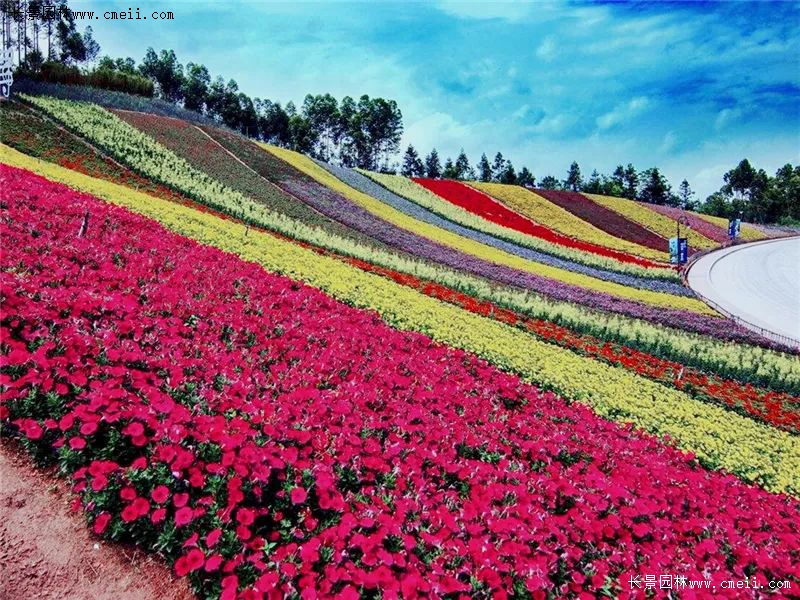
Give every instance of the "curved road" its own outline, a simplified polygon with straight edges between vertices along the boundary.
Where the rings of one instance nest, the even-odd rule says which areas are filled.
[[[700,258],[690,268],[687,278],[689,286],[703,297],[715,303],[725,311],[742,319],[747,323],[795,340],[794,345],[800,347],[800,236],[759,242],[725,248]]]

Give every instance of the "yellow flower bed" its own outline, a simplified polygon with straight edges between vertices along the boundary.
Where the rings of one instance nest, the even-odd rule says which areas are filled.
[[[649,268],[557,244],[492,222],[442,198],[415,182],[403,176],[380,173],[357,169],[361,173],[392,192],[409,200],[453,222],[513,243],[594,267],[644,277],[657,277],[679,280],[680,276],[672,268]]]
[[[266,150],[373,214],[399,227],[478,258],[573,285],[660,307],[684,309],[701,314],[717,315],[715,311],[698,299],[633,288],[582,274],[568,271],[519,257],[412,218],[388,205],[347,185],[309,158],[293,151],[264,144],[259,144]]]
[[[573,238],[623,252],[655,260],[666,261],[670,260],[667,253],[642,246],[616,237],[583,220],[532,191],[520,186],[494,183],[469,182],[470,186],[500,201],[516,212],[542,225]]]
[[[800,447],[797,438],[717,406],[707,404],[616,367],[583,358],[563,348],[541,342],[520,330],[439,301],[406,287],[257,230],[246,235],[246,226],[78,173],[28,156],[0,145],[0,162],[24,168],[158,221],[171,230],[262,265],[265,269],[303,281],[350,305],[373,310],[395,328],[423,332],[437,341],[478,354],[505,370],[519,374],[524,379],[591,406],[600,416],[622,422],[630,422],[652,433],[667,436],[679,447],[694,453],[707,467],[728,470],[745,480],[755,482],[772,491],[800,495]]]
[[[627,199],[594,194],[584,193],[583,195],[603,206],[618,213],[632,221],[641,225],[667,239],[676,236],[676,221],[666,216],[651,210],[643,203]],[[681,230],[681,235],[686,236],[690,247],[701,250],[711,249],[718,246],[719,244],[697,232],[684,226]]]
[[[743,223],[742,222],[740,229],[740,238],[747,241],[757,241],[766,237],[764,234],[755,228]],[[692,212],[692,214],[708,222],[720,227],[727,232],[729,222],[727,218]]]

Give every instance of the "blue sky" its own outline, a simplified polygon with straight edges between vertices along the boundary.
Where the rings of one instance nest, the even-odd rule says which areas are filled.
[[[434,145],[443,156],[454,155],[463,147],[474,164],[484,150],[491,158],[498,149],[518,167],[526,164],[538,178],[550,173],[563,178],[570,161],[577,160],[586,176],[594,168],[609,172],[616,164],[632,162],[641,169],[658,164],[676,187],[685,176],[702,197],[720,187],[723,173],[744,157],[772,172],[786,162],[800,163],[800,4],[792,2],[660,3],[429,2],[373,3],[325,2],[217,2],[128,0],[145,15],[157,8],[173,10],[175,21],[92,21],[102,52],[141,59],[147,46],[174,48],[181,62],[203,62],[215,74],[235,79],[248,95],[301,103],[305,94],[330,92],[338,98],[366,94],[396,99],[404,114],[404,144],[411,142],[426,154]],[[112,8],[108,2],[74,0],[74,10]]]

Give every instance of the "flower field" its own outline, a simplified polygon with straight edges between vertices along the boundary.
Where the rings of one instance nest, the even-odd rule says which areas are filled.
[[[667,239],[677,235],[677,221],[667,216],[652,210],[644,203],[621,198],[617,198],[594,194],[583,193],[591,200],[603,206],[620,214],[626,218],[639,224]],[[681,235],[687,237],[690,251],[711,249],[718,245],[715,241],[690,228],[683,226],[681,230]]]
[[[701,314],[716,314],[709,307],[692,297],[676,296],[648,290],[632,288],[610,281],[588,276],[581,273],[571,272],[546,264],[524,259],[439,228],[409,216],[389,205],[354,189],[332,175],[309,158],[295,152],[277,147],[264,145],[265,150],[269,151],[328,188],[335,191],[359,208],[393,226],[414,236],[413,242],[421,243],[437,241],[438,245],[460,252],[468,258],[473,257],[505,267],[551,280],[543,285],[562,285],[589,291],[604,293],[623,299],[638,301],[654,306],[683,308]]]
[[[522,246],[591,266],[637,276],[670,280],[678,280],[679,276],[671,267],[644,267],[640,265],[606,256],[608,248],[586,246],[576,249],[574,239],[557,237],[557,228],[546,237],[537,237],[522,233],[516,229],[504,226],[445,200],[422,186],[402,176],[366,171],[359,171],[389,191],[413,202],[447,219],[464,226]],[[596,234],[602,238],[608,235],[581,221],[566,211],[542,199],[540,200],[574,221],[582,228],[593,230],[589,238]],[[471,185],[477,189],[484,189],[482,183],[472,182]],[[610,243],[617,245],[623,242],[614,238]],[[533,218],[540,225],[546,221]],[[512,190],[517,190],[511,186],[500,186]],[[541,232],[543,236],[547,233],[542,227]],[[628,258],[621,254],[619,258]],[[548,241],[552,237],[554,241]]]
[[[470,186],[503,204],[513,211],[538,224],[544,225],[568,237],[639,256],[651,256],[663,261],[664,255],[660,252],[654,253],[652,249],[614,236],[573,214],[567,210],[537,194],[531,190],[523,187],[496,183],[470,182]]]
[[[212,125],[30,94],[1,104],[0,301],[0,426],[40,463],[53,465],[71,482],[93,535],[158,554],[202,598],[553,598],[634,597],[628,578],[649,573],[678,573],[717,584],[727,580],[787,581],[800,590],[800,362],[796,353],[731,322],[697,299],[663,259],[676,217],[689,219],[695,249],[710,249],[723,241],[721,226],[693,213],[605,198],[495,184],[417,179],[345,168],[251,140]],[[743,239],[768,235],[743,225]]]
[[[15,183],[3,218],[4,238],[13,242],[3,260],[4,331],[9,344],[3,411],[33,451],[55,459],[74,480],[96,534],[157,549],[203,594],[232,598],[238,593],[282,595],[304,590],[350,598],[372,591],[403,597],[509,591],[622,594],[625,576],[643,569],[684,572],[718,581],[747,574],[764,580],[797,578],[797,501],[748,486],[731,476],[694,467],[691,459],[650,438],[601,420],[579,404],[568,404],[457,350],[434,344],[423,335],[392,331],[375,318],[282,277],[266,275],[256,266],[171,234],[137,216],[7,167],[2,175]],[[84,238],[62,238],[88,209],[98,225]],[[171,209],[204,221],[215,218],[173,204]],[[370,340],[381,338],[380,353]]]
[[[622,215],[591,200],[585,196],[576,192],[539,189],[536,193],[602,230],[616,237],[630,241],[652,249],[666,253],[668,244],[665,238],[628,219]]]
[[[728,241],[728,221],[722,218],[715,217],[687,211],[682,211],[673,207],[656,205],[647,205],[648,208],[658,213],[674,219],[684,218],[692,229],[713,240],[719,243],[723,243]],[[751,241],[762,239],[766,236],[756,228],[742,223],[740,235],[743,240]]]
[[[571,238],[572,231],[566,235],[553,229],[533,221],[510,209],[490,196],[462,183],[448,180],[434,180],[415,177],[414,181],[448,201],[500,225],[513,228],[523,233],[539,237],[579,249],[583,249],[620,260],[648,267],[664,267],[663,262],[665,258],[665,253],[638,245],[634,247],[625,244],[620,251],[607,248],[598,243],[608,241],[608,236],[596,236],[592,241],[581,241]]]

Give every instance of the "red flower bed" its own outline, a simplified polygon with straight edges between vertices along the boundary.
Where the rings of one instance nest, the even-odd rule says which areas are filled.
[[[655,440],[598,418],[588,409],[542,392],[461,351],[434,344],[423,335],[392,330],[371,313],[346,307],[317,291],[171,233],[151,221],[18,170],[0,167],[7,191],[2,204],[2,417],[40,457],[53,456],[75,481],[96,534],[158,550],[206,596],[257,598],[380,595],[385,598],[525,595],[630,595],[629,577],[668,572],[714,582],[745,577],[799,581],[798,501],[748,486],[729,475],[703,470],[694,459]],[[87,209],[92,214],[87,236],[75,234]]]
[[[447,287],[365,262],[354,258],[340,258],[345,261],[366,271],[373,272],[418,290],[430,296],[459,306],[474,313],[493,318],[508,324],[524,328],[543,340],[568,348],[585,356],[622,367],[643,376],[684,391],[698,398],[726,406],[740,413],[794,433],[800,433],[800,399],[787,393],[777,392],[704,373],[696,369],[615,343],[605,341],[595,337],[578,333],[552,322],[536,319],[531,319],[487,301],[482,301]],[[316,249],[321,253],[332,255],[332,253]]]
[[[536,189],[536,193],[596,227],[616,237],[656,250],[668,252],[668,243],[666,239],[640,225],[576,192]]]
[[[446,200],[492,222],[553,243],[626,262],[647,267],[664,267],[662,263],[631,255],[591,243],[573,239],[534,222],[506,207],[501,203],[481,192],[460,182],[449,180],[438,180],[422,178],[413,178],[413,180]]]

